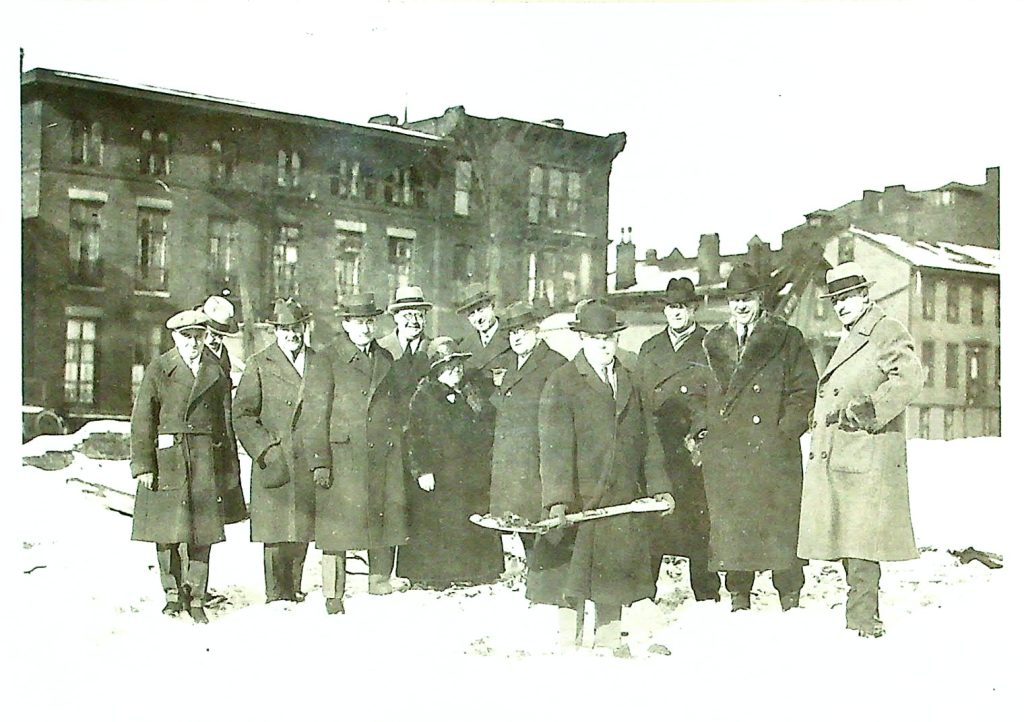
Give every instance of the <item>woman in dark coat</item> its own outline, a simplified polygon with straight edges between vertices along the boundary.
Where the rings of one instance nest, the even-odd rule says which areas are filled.
[[[487,510],[490,472],[490,446],[493,418],[490,406],[476,387],[463,382],[463,359],[470,354],[456,352],[454,341],[446,336],[431,341],[428,351],[431,361],[430,374],[421,382],[411,400],[409,420],[405,436],[409,467],[414,484],[407,494],[409,539],[399,550],[398,575],[426,587],[443,588],[453,583],[487,583],[495,581],[503,570],[503,552],[499,535],[470,523],[469,515]]]

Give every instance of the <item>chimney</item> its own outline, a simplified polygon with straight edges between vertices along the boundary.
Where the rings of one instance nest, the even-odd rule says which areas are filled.
[[[988,188],[989,191],[994,191],[996,195],[998,195],[1000,176],[1000,167],[990,167],[986,169],[986,177],[985,184]]]
[[[720,239],[717,233],[703,234],[700,237],[697,256],[698,262],[698,285],[707,285],[720,282]]]
[[[398,117],[390,114],[384,114],[371,117],[368,122],[371,124],[381,125],[394,127],[398,125]]]
[[[630,288],[636,284],[636,248],[633,243],[622,240],[615,247],[615,267],[616,271],[615,284],[615,290],[622,290]]]
[[[748,242],[748,251],[747,255],[748,261],[756,271],[767,276],[768,269],[767,246],[759,236],[755,234]]]
[[[552,118],[542,121],[546,124],[555,126],[559,128],[564,128],[564,119],[560,118]]]
[[[652,249],[648,248],[645,253],[645,264],[651,266],[657,265],[658,261],[657,253],[656,249]]]

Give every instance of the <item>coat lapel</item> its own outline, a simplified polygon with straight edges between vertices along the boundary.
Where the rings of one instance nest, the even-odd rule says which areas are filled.
[[[375,393],[388,374],[391,364],[391,355],[377,343],[373,341],[370,346],[369,352],[370,358],[368,360],[370,367],[370,397],[372,398]]]
[[[778,353],[785,341],[785,326],[773,316],[765,315],[756,325],[748,340],[730,381],[726,395],[726,407],[731,404],[756,373],[766,366]]]
[[[507,391],[524,379],[528,378],[538,371],[541,367],[548,354],[553,353],[544,341],[539,341],[536,347],[524,365],[521,369],[511,369],[506,376],[501,388],[502,391]]]
[[[216,384],[219,379],[223,377],[223,371],[218,358],[211,353],[204,350],[195,380],[190,392],[185,412],[186,418],[203,394]],[[191,377],[191,373],[186,367],[186,371]]]
[[[298,372],[283,350],[276,343],[272,343],[266,350],[264,358],[268,368],[283,381],[293,386],[298,386],[302,380],[302,376]],[[307,347],[304,352],[305,354],[305,364],[307,369],[309,364],[309,355],[310,349]]]
[[[871,306],[853,326],[844,340],[840,343],[821,376],[821,381],[823,381],[840,366],[866,345],[873,330],[882,317],[881,311],[877,307]]]
[[[629,372],[625,369],[621,363],[615,363],[616,386],[615,395],[616,418],[621,417],[628,405],[633,393],[634,387]]]

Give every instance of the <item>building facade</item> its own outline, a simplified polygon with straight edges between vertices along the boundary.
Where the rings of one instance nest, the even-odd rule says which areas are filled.
[[[339,330],[333,311],[341,295],[372,290],[383,302],[401,283],[419,284],[436,304],[433,322],[442,330],[456,322],[449,309],[461,286],[472,279],[488,282],[502,304],[520,298],[543,299],[555,308],[603,292],[607,242],[608,178],[614,158],[624,148],[625,134],[602,137],[566,130],[557,123],[476,118],[457,107],[436,118],[400,125],[394,116],[378,116],[363,125],[279,112],[186,93],[131,86],[65,72],[37,69],[22,75],[22,211],[23,391],[25,403],[47,407],[77,419],[126,415],[146,363],[171,344],[162,324],[171,313],[218,293],[232,299],[243,321],[264,319],[275,297],[297,295],[315,314],[314,342],[323,342]]]

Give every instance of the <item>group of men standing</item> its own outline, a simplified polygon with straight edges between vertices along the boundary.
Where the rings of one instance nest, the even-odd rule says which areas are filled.
[[[528,553],[527,598],[558,606],[566,644],[581,644],[584,602],[595,602],[595,643],[627,654],[619,623],[623,606],[654,596],[663,555],[687,556],[694,598],[718,602],[722,571],[734,612],[749,609],[755,572],[769,570],[784,611],[799,606],[806,559],[842,560],[850,586],[846,625],[866,636],[879,636],[878,562],[916,557],[910,525],[902,413],[921,385],[921,369],[907,331],[867,299],[868,281],[854,264],[842,264],[827,275],[828,293],[845,328],[842,342],[820,379],[801,332],[764,310],[763,279],[748,266],[738,266],[727,279],[730,321],[707,332],[694,321],[701,300],[688,279],[672,279],[663,297],[666,328],[645,342],[633,369],[618,360],[618,333],[625,328],[614,310],[597,300],[580,305],[570,327],[580,335],[581,351],[569,361],[540,340],[538,311],[521,301],[497,314],[492,293],[471,283],[456,306],[472,328],[461,340],[467,382],[489,390],[494,416],[489,513],[531,520],[556,518],[557,529],[524,543]],[[301,571],[310,540],[323,551],[323,588],[327,613],[344,613],[346,551],[367,550],[370,594],[393,592],[395,549],[407,540],[403,432],[414,392],[430,368],[425,322],[430,305],[418,287],[402,287],[388,307],[396,329],[379,340],[374,336],[379,309],[372,294],[351,295],[338,308],[343,333],[316,352],[306,344],[308,315],[294,299],[277,301],[271,319],[276,341],[249,358],[233,401],[227,371],[202,341],[232,330],[218,297],[168,320],[176,347],[153,362],[146,373],[132,417],[132,473],[140,481],[133,538],[156,543],[169,615],[185,610],[202,623],[210,545],[223,539],[223,525],[247,518],[240,491],[234,433],[253,461],[251,485],[252,539],[263,543],[267,599],[301,601]],[[630,501],[652,495],[668,508],[661,516],[630,514],[569,526],[566,514]],[[799,438],[810,428],[811,448],[805,476]]]

